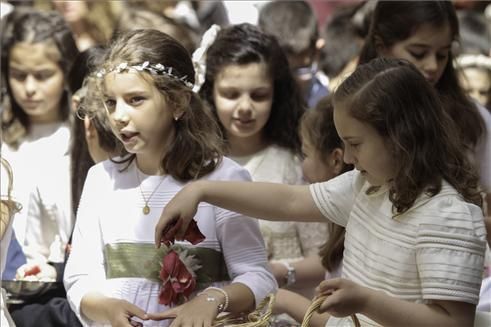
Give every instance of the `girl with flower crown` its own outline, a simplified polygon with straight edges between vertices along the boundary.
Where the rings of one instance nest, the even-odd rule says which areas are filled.
[[[177,41],[156,30],[136,30],[122,36],[113,44],[99,73],[101,93],[114,134],[125,146],[119,158],[98,164],[90,169],[81,198],[73,238],[72,251],[67,263],[64,278],[68,299],[83,325],[94,326],[106,325],[119,326],[166,326],[171,323],[165,319],[176,318],[170,326],[209,326],[221,310],[236,313],[251,310],[268,294],[277,290],[273,275],[268,271],[264,246],[256,221],[230,211],[207,205],[201,206],[198,211],[199,222],[187,230],[184,240],[176,242],[172,237],[166,237],[159,248],[153,247],[154,228],[166,203],[188,182],[194,180],[250,180],[249,173],[230,160],[222,157],[220,136],[210,112],[205,109],[197,94],[192,91],[194,80],[193,64],[187,52]]]

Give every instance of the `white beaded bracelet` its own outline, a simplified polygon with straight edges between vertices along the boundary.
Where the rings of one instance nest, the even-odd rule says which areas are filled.
[[[225,303],[219,305],[218,308],[219,313],[223,312],[228,308],[229,302],[229,297],[226,291],[220,288],[216,287],[209,287],[207,288],[198,294],[198,296],[204,294],[208,296],[207,298],[207,301],[216,301],[216,298],[212,297],[209,296],[210,295],[205,292],[209,291],[216,291],[224,295],[224,297]]]

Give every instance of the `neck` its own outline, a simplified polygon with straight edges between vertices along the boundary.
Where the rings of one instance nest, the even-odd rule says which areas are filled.
[[[143,154],[137,154],[136,161],[137,167],[138,167],[140,171],[147,175],[164,175],[165,173],[164,169],[161,166],[161,161],[157,161],[153,158],[149,158]]]
[[[264,149],[269,145],[263,137],[261,133],[250,137],[242,137],[228,136],[228,140],[230,147],[229,155],[238,157],[252,155]]]

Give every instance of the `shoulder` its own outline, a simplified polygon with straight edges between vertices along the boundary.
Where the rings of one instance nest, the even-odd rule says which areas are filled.
[[[474,204],[467,202],[448,182],[444,181],[440,192],[432,197],[425,195],[420,196],[416,201],[414,205],[410,210],[412,216],[421,218],[421,224],[427,226],[432,225],[431,229],[438,228],[447,230],[455,228],[467,230],[478,236],[485,236],[485,230],[483,218],[483,212],[481,208]]]
[[[248,171],[237,163],[231,159],[224,156],[221,161],[219,165],[215,168],[215,170],[206,176],[203,177],[203,179],[212,180],[220,180],[251,181],[251,177]]]

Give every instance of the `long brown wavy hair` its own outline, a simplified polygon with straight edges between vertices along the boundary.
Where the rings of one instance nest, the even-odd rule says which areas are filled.
[[[453,133],[456,129],[454,122],[444,108],[436,91],[425,79],[414,66],[405,60],[379,58],[358,67],[355,72],[342,83],[334,94],[334,107],[340,110],[348,110],[352,117],[373,127],[385,141],[387,147],[395,162],[395,176],[390,183],[389,197],[396,215],[406,212],[422,193],[433,196],[440,192],[443,179],[451,184],[462,196],[467,201],[482,207],[482,199],[478,184],[478,175],[468,158],[457,133]]]
[[[170,104],[184,113],[179,120],[174,121],[175,137],[162,158],[161,165],[165,172],[180,181],[187,181],[201,177],[213,171],[222,159],[223,149],[223,144],[219,128],[210,110],[205,107],[199,96],[177,79],[170,78],[166,75],[152,75],[146,72],[140,72],[144,77],[151,80],[156,87]],[[190,83],[194,83],[195,73],[191,59],[186,49],[177,41],[166,34],[155,30],[148,29],[131,31],[116,39],[105,58],[103,67],[109,69],[125,61],[129,66],[139,65],[147,61],[153,65],[160,64],[166,67],[172,67],[172,73],[179,77],[185,77]],[[123,151],[125,158],[124,162],[130,163],[136,158],[136,154],[129,154]]]

